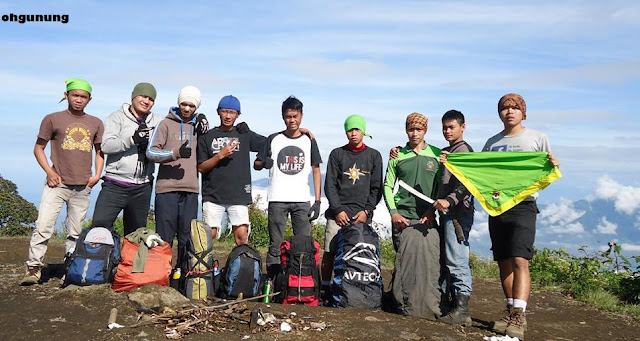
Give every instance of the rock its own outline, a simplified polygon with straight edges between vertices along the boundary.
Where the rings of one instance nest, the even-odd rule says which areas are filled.
[[[136,304],[141,307],[147,309],[155,308],[160,306],[160,301],[158,295],[151,293],[133,292],[128,295],[128,299]]]
[[[415,333],[411,333],[404,331],[403,331],[397,336],[400,338],[404,340],[420,340],[421,338],[420,336]]]
[[[178,308],[190,302],[190,300],[182,295],[176,290],[170,287],[161,286],[156,284],[151,284],[135,289],[128,295],[128,299],[142,307],[147,309],[159,307],[165,307]]]

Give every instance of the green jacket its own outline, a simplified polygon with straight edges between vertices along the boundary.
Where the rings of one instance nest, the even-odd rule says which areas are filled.
[[[398,187],[398,191],[394,194],[393,190],[396,184],[397,180],[402,180],[409,185],[418,191],[431,198],[436,199],[441,180],[441,176],[442,168],[439,162],[440,149],[431,145],[425,143],[424,147],[419,154],[413,151],[408,144],[400,150],[397,158],[389,160],[384,185],[384,194],[385,202],[391,215],[397,212],[407,219],[417,219],[421,218],[423,214],[429,210],[433,210],[433,206],[411,194],[402,187]]]

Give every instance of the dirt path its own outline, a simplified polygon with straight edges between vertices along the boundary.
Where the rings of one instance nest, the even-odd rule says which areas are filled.
[[[156,326],[136,328],[127,328],[110,331],[106,328],[109,311],[114,307],[119,309],[118,322],[124,325],[131,325],[136,319],[135,307],[127,299],[124,293],[114,293],[108,286],[95,286],[73,291],[60,289],[61,266],[63,251],[63,243],[54,241],[50,243],[47,261],[51,264],[45,272],[45,284],[22,288],[18,284],[23,275],[28,243],[27,239],[0,239],[0,340],[166,340],[163,328]],[[294,312],[310,321],[325,322],[329,327],[321,331],[265,332],[252,335],[249,331],[188,335],[186,340],[321,340],[325,341],[334,340],[482,340],[483,336],[495,335],[486,329],[487,322],[501,317],[501,310],[504,305],[499,281],[474,281],[474,294],[471,300],[471,311],[475,326],[468,328],[446,325],[411,317],[405,317],[378,311],[284,306],[275,304],[269,308],[263,307],[265,311]],[[634,319],[596,310],[552,292],[533,291],[527,317],[529,329],[526,335],[526,340],[639,340],[640,322]],[[385,283],[390,278],[386,272]]]

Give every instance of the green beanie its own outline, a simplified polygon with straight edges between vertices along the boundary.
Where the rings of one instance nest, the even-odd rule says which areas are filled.
[[[71,78],[66,80],[65,79],[66,87],[66,91],[77,90],[75,89],[87,91],[90,95],[92,91],[92,88],[88,82],[82,79],[76,78]]]
[[[132,92],[131,97],[132,101],[135,97],[140,96],[146,96],[150,98],[155,101],[155,100],[157,93],[155,88],[152,84],[144,82],[136,84]]]
[[[373,137],[370,134],[366,133],[366,122],[364,118],[362,116],[358,115],[352,115],[348,117],[347,117],[344,123],[344,128],[346,133],[347,132],[353,129],[357,129],[363,132],[363,134],[371,138]]]

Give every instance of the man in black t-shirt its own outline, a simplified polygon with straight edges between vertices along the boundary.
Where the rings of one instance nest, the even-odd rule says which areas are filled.
[[[252,202],[251,190],[250,153],[259,151],[266,142],[266,138],[250,130],[244,122],[234,126],[236,120],[241,113],[239,99],[229,94],[220,100],[217,110],[220,120],[220,125],[199,137],[197,151],[198,170],[202,175],[203,220],[212,227],[213,236],[219,236],[225,228],[222,221],[225,211],[229,218],[237,245],[247,244],[250,224],[247,206]]]

